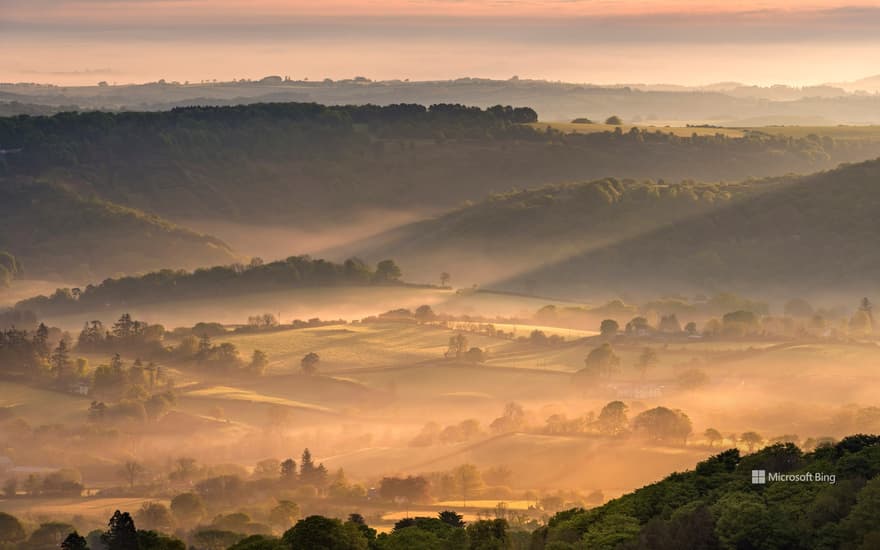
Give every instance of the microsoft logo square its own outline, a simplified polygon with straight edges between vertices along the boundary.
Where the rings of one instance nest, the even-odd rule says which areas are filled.
[[[751,480],[752,484],[766,484],[766,470],[751,470]]]

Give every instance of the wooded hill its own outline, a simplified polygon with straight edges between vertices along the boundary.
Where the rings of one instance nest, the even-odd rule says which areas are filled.
[[[798,139],[754,134],[742,138],[719,136],[682,137],[637,131],[571,135],[522,125],[537,119],[534,110],[494,107],[485,110],[457,105],[406,105],[342,107],[292,103],[221,107],[180,108],[165,112],[64,113],[49,117],[0,118],[0,146],[11,152],[0,156],[0,175],[34,177],[65,183],[81,192],[176,220],[203,219],[311,227],[371,209],[441,210],[513,188],[609,176],[677,180],[727,181],[793,172],[806,173],[835,166],[838,162],[867,159],[880,154],[880,143],[812,137]]]
[[[60,186],[40,183],[0,185],[0,250],[9,250],[23,265],[22,273],[31,278],[56,278],[89,281],[120,273],[137,273],[171,266],[182,268],[234,262],[236,257],[226,244],[217,239],[190,231],[153,215],[96,198],[85,198]]]
[[[467,273],[482,256],[497,267],[495,278],[484,282],[520,291],[526,281],[536,281],[539,287],[585,293],[597,287],[619,292],[683,292],[718,289],[768,292],[804,290],[828,293],[847,283],[853,292],[876,288],[880,275],[880,253],[875,245],[880,223],[876,213],[880,207],[880,160],[844,166],[834,170],[801,177],[792,176],[725,185],[642,183],[611,180],[548,187],[496,196],[438,218],[401,228],[378,239],[377,254],[393,255],[409,273],[415,265],[426,274],[444,271]]]
[[[776,444],[744,457],[735,449],[725,451],[697,465],[695,470],[671,475],[665,479],[590,510],[576,509],[558,513],[542,528],[534,533],[531,548],[535,550],[564,550],[577,548],[675,550],[686,548],[711,550],[720,548],[859,549],[877,548],[880,543],[880,533],[877,529],[877,512],[880,502],[880,436],[855,435],[805,454],[793,444]],[[794,475],[813,474],[835,475],[835,481],[773,481],[767,477],[773,473]],[[752,484],[752,470],[765,471],[765,484]]]

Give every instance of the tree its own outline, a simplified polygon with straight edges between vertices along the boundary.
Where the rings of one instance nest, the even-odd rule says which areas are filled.
[[[463,464],[455,469],[452,473],[456,490],[461,497],[463,502],[463,507],[466,508],[468,498],[477,495],[484,485],[481,475],[477,467],[472,464]]]
[[[205,507],[202,499],[199,495],[190,492],[177,495],[171,500],[170,508],[175,517],[181,524],[188,525],[196,524],[205,514]]]
[[[136,514],[137,523],[146,529],[167,532],[171,531],[174,527],[174,520],[168,508],[164,504],[153,502],[146,502],[142,504],[141,508]]]
[[[139,550],[139,545],[137,531],[133,520],[128,512],[121,512],[117,510],[108,522],[108,530],[101,535],[101,541],[108,550]]]
[[[74,531],[68,534],[66,538],[60,544],[62,550],[89,550],[89,548],[86,539],[80,535],[75,529]]]
[[[133,488],[137,478],[145,472],[145,468],[139,463],[133,460],[128,460],[121,466],[120,475],[122,476],[128,481],[130,488]]]
[[[624,432],[628,424],[627,413],[628,408],[622,401],[612,401],[604,406],[599,415],[597,422],[600,432],[607,435],[618,435]]]
[[[586,379],[587,378],[592,379],[609,376],[620,364],[620,359],[616,354],[611,344],[606,342],[593,349],[584,360],[584,368],[576,373],[577,377]]]
[[[388,282],[399,280],[402,275],[402,273],[400,269],[392,259],[380,261],[377,265],[375,274],[377,281]]]
[[[619,330],[619,325],[617,321],[612,319],[606,319],[601,322],[600,327],[600,333],[602,337],[609,338],[616,336]]]
[[[695,322],[689,322],[685,325],[684,329],[686,333],[690,336],[696,335],[698,331],[697,330],[697,326]]]
[[[428,480],[421,476],[409,476],[405,478],[399,477],[384,477],[380,482],[379,489],[379,493],[382,498],[391,501],[403,500],[410,503],[416,503],[425,502],[430,499],[429,490],[429,484]]]
[[[453,511],[447,510],[441,511],[438,515],[438,517],[442,522],[455,528],[462,528],[465,526],[465,522],[463,520],[463,516]]]
[[[656,407],[645,411],[636,416],[632,423],[634,431],[639,432],[650,440],[660,443],[666,443],[685,444],[692,431],[692,424],[688,416],[682,411],[669,409],[665,407]]]
[[[447,350],[445,354],[445,358],[461,358],[466,352],[468,348],[468,339],[464,334],[460,333],[450,337]]]
[[[301,368],[304,373],[308,375],[313,375],[317,373],[319,362],[320,364],[320,358],[318,354],[314,352],[310,352],[304,356],[301,361]]]
[[[307,485],[312,485],[319,488],[323,487],[326,483],[327,479],[327,471],[323,464],[316,465],[308,448],[302,452],[300,467],[300,482]]]
[[[749,431],[743,433],[740,437],[740,441],[745,444],[746,444],[748,448],[748,452],[753,452],[756,446],[759,446],[763,443],[764,439],[759,433],[753,431]]]
[[[49,329],[45,324],[41,322],[34,334],[33,343],[36,349],[37,354],[44,360],[49,359]]]
[[[0,544],[6,544],[13,545],[25,540],[26,536],[24,528],[19,520],[15,517],[6,513],[0,512]]]
[[[493,433],[500,434],[520,431],[524,428],[526,423],[525,412],[522,406],[515,402],[508,402],[505,406],[502,416],[495,419],[490,425],[490,429]]]
[[[296,522],[300,515],[300,511],[299,507],[296,503],[286,500],[280,500],[277,505],[270,510],[269,517],[269,522],[271,526],[281,531],[285,531],[291,528]]]
[[[297,464],[293,459],[289,458],[280,463],[280,478],[282,482],[287,485],[293,484],[297,478]]]
[[[268,357],[266,353],[260,350],[254,349],[252,357],[249,366],[249,370],[256,375],[263,375],[268,367]]]
[[[64,376],[70,364],[69,349],[66,341],[63,337],[51,356],[51,364],[54,374],[59,378]]]
[[[417,308],[414,315],[415,319],[422,322],[431,321],[436,319],[436,315],[433,310],[429,305],[422,305]]]
[[[615,115],[612,115],[605,120],[605,124],[610,125],[619,126],[623,124],[621,118]]]
[[[501,550],[510,548],[510,543],[509,536],[507,532],[508,527],[508,523],[506,519],[495,519],[493,520],[481,520],[470,523],[466,529],[469,541],[469,548],[475,550]]]
[[[704,432],[704,438],[708,441],[710,446],[714,447],[716,443],[719,443],[723,441],[723,437],[721,433],[717,430],[713,428],[707,428]]]
[[[642,378],[645,377],[647,370],[655,366],[660,362],[656,351],[651,348],[645,347],[642,351],[637,362],[636,366]]]
[[[75,530],[73,526],[67,523],[57,522],[48,522],[46,523],[41,523],[37,529],[33,531],[26,544],[28,550],[53,550],[59,547],[60,543],[65,540],[67,536]]]
[[[358,528],[346,529],[340,520],[313,515],[298,521],[295,526],[285,532],[282,538],[287,547],[296,550],[367,550],[368,542]]]
[[[660,332],[676,334],[681,332],[681,326],[679,320],[675,314],[671,314],[666,316],[662,316],[658,326],[658,329]]]
[[[440,275],[440,285],[445,288],[448,286],[451,280],[451,275],[447,272],[442,272]]]

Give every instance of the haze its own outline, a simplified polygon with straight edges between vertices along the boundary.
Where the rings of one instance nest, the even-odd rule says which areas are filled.
[[[877,72],[873,60],[880,58],[879,10],[874,3],[816,2],[807,4],[789,1],[738,3],[736,9],[707,2],[407,2],[153,2],[72,2],[60,0],[30,2],[0,1],[0,45],[7,54],[0,61],[1,80],[81,85],[103,81],[127,83],[167,80],[185,81],[251,79],[271,74],[289,75],[297,79],[352,78],[432,80],[467,76],[505,79],[513,76],[573,82],[610,83],[649,82],[695,85],[734,80],[754,84],[806,85],[859,79]]]

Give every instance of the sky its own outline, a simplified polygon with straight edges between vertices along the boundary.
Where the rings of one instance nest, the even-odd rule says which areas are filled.
[[[100,80],[122,83],[168,80],[189,81],[258,78],[272,74],[310,79],[364,77],[376,79],[440,80],[460,77],[527,78],[596,83],[667,83],[695,85],[731,80],[762,85],[775,84],[804,85],[855,80],[880,73],[880,0],[860,3],[852,0],[749,0],[738,2],[635,0],[333,0],[309,1],[249,0],[0,0],[0,80],[66,84],[94,84]]]

